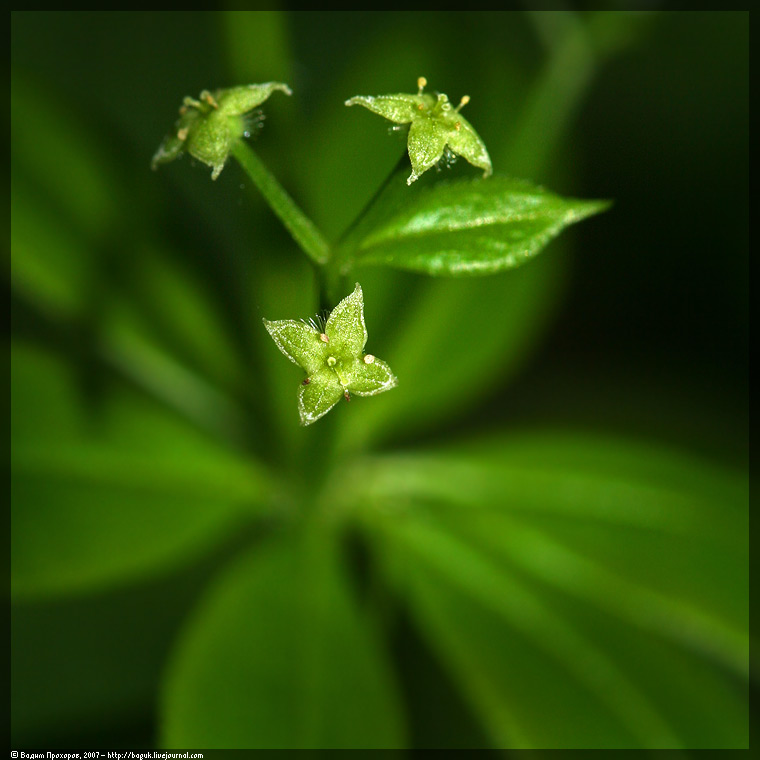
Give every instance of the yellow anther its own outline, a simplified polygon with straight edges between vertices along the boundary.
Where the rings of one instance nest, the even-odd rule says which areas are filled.
[[[374,363],[375,359],[374,355],[368,354],[363,357],[363,359],[364,363],[369,365],[370,364]]]
[[[323,333],[319,335],[321,341],[325,343],[329,343],[329,339],[327,335],[324,333]]]
[[[470,102],[470,96],[468,95],[464,95],[461,99],[459,105],[456,107],[455,111],[459,111],[463,106]]]
[[[186,140],[188,135],[188,131],[189,131],[187,127],[182,127],[184,128],[179,129],[177,133],[177,137],[182,141]]]
[[[205,90],[201,92],[200,97],[203,100],[214,108],[218,108],[218,104],[213,97],[209,91]]]
[[[418,89],[418,95],[422,95],[424,88],[427,84],[427,80],[424,76],[420,76],[417,81]]]

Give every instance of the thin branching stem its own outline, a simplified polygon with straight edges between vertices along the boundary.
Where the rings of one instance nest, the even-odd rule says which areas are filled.
[[[266,167],[248,144],[241,140],[235,143],[232,149],[232,153],[248,176],[254,183],[299,246],[315,265],[324,266],[330,257],[330,246],[312,221],[308,218],[274,176]]]

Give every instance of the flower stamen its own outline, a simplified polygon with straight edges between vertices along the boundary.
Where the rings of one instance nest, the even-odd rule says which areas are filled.
[[[467,105],[470,101],[470,96],[468,95],[464,95],[461,99],[459,104],[454,110],[458,113],[463,106]]]

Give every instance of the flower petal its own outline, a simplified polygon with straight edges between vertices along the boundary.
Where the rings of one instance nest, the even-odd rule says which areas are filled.
[[[276,89],[291,95],[290,87],[278,81],[217,90],[213,94],[204,89],[197,99],[186,97],[179,111],[180,115],[172,131],[164,140],[152,159],[152,168],[175,159],[185,150],[198,160],[212,167],[212,179],[216,179],[223,169],[234,143],[244,135],[246,123],[243,116],[264,102]]]
[[[216,179],[222,171],[230,151],[233,142],[238,136],[233,133],[227,120],[211,114],[200,127],[191,131],[187,139],[187,151],[193,157],[212,168],[212,179]]]
[[[429,95],[395,94],[382,96],[358,96],[351,98],[344,103],[348,106],[358,104],[363,106],[369,110],[388,119],[397,124],[409,123],[419,116],[420,112],[428,108],[432,108],[436,100]]]
[[[269,98],[274,91],[279,90],[290,96],[292,92],[286,84],[278,82],[269,82],[261,84],[254,84],[235,87],[217,91],[214,95],[218,103],[218,109],[221,114],[235,116],[244,115],[260,105]]]
[[[325,332],[329,340],[328,349],[330,354],[339,356],[345,360],[357,357],[361,352],[367,340],[367,333],[363,313],[363,295],[361,286],[357,282],[354,291],[340,302],[331,313],[325,325]]]
[[[320,338],[320,333],[312,326],[297,320],[287,320],[271,321],[264,319],[264,324],[267,330],[282,353],[294,363],[302,367],[310,376],[324,368],[327,355],[327,346]]]
[[[467,120],[457,114],[454,120],[453,128],[449,135],[448,143],[449,148],[455,153],[466,159],[469,163],[484,170],[484,176],[489,176],[492,172],[491,160],[485,145],[480,137]]]
[[[395,387],[398,381],[387,364],[382,360],[372,357],[370,362],[366,362],[367,356],[362,359],[357,359],[348,372],[348,391],[359,396],[372,396]]]
[[[339,381],[336,374],[331,369],[324,367],[310,376],[308,384],[299,386],[298,407],[301,424],[305,426],[314,422],[331,410],[343,396],[344,390]]]
[[[411,124],[408,140],[408,151],[412,167],[412,173],[407,180],[408,185],[420,177],[419,176],[437,163],[443,154],[448,138],[448,133],[444,126],[439,121],[432,118],[417,119]]]

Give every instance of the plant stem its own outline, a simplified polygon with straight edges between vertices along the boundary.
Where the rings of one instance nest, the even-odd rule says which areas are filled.
[[[232,154],[238,161],[248,176],[252,180],[299,246],[315,264],[322,266],[328,261],[330,250],[328,243],[313,223],[301,210],[283,187],[261,161],[251,147],[241,139],[233,145]]]
[[[358,215],[344,232],[336,246],[334,257],[334,266],[340,266],[351,254],[354,246],[366,228],[371,227],[377,215],[388,211],[388,205],[392,204],[393,197],[400,189],[409,192],[405,180],[406,175],[409,170],[409,161],[405,150],[396,165]]]
[[[575,14],[571,12],[557,16],[561,21],[561,29],[556,30],[556,39],[552,40],[552,49],[545,66],[534,85],[518,119],[513,128],[506,161],[514,175],[534,176],[545,171],[569,125],[575,115],[596,71],[596,62],[586,26]],[[541,13],[532,15],[540,23],[544,17]]]

